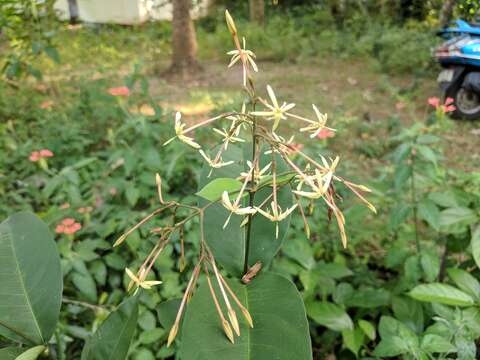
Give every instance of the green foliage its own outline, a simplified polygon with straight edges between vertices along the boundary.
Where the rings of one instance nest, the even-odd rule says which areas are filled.
[[[46,225],[34,215],[27,212],[22,212],[11,216],[0,225],[0,256],[3,260],[0,264],[0,278],[2,285],[0,292],[0,333],[13,340],[28,344],[46,344],[54,332],[59,317],[62,289],[62,280],[59,257],[51,234]]]
[[[196,359],[211,359],[215,357],[236,360],[289,359],[307,360],[312,358],[310,339],[305,335],[308,331],[308,325],[303,304],[300,295],[292,282],[279,275],[271,273],[263,273],[246,286],[232,281],[230,285],[243,304],[247,304],[250,313],[253,319],[253,328],[250,328],[244,319],[240,319],[240,330],[241,336],[232,345],[223,333],[214,307],[211,301],[211,296],[207,284],[203,284],[193,298],[185,317],[181,340],[183,345],[180,356],[185,360]],[[215,292],[219,293],[219,289],[215,288]],[[237,313],[242,314],[237,307]]]
[[[117,310],[110,315],[102,324],[92,337],[88,339],[82,352],[81,360],[106,360],[114,358],[117,359],[126,359],[132,338],[137,325],[138,311],[138,297],[132,297],[120,305]]]

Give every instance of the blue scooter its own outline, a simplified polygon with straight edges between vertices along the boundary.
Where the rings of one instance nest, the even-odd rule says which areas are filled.
[[[438,82],[445,98],[453,98],[456,109],[451,115],[455,118],[473,120],[480,119],[480,24],[468,23],[462,20],[456,20],[452,27],[441,30],[438,34],[447,40],[445,43],[435,49],[434,54],[436,58],[443,68],[438,77]]]

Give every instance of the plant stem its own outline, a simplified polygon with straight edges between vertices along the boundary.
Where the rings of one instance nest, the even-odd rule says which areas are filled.
[[[256,131],[256,120],[254,117],[252,127],[252,166],[253,168],[250,181],[249,192],[249,207],[254,207],[255,188],[254,190],[255,176],[255,169],[256,165],[255,160],[257,147]],[[249,253],[251,241],[252,228],[253,214],[249,214],[248,217],[247,231],[245,245],[244,268],[244,273],[247,273],[249,268]],[[252,96],[252,106],[254,112],[255,110],[255,100]]]
[[[420,254],[421,250],[418,231],[418,227],[417,206],[416,188],[415,179],[415,153],[413,153],[411,157],[412,164],[411,165],[412,172],[411,177],[411,192],[413,211],[414,224],[415,232],[415,242],[416,246],[417,254]]]

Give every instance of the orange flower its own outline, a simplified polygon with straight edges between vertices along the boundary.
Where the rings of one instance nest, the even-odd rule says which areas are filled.
[[[119,86],[121,87],[113,87],[108,89],[108,93],[113,96],[128,96],[130,95],[130,91],[128,87],[124,86]]]

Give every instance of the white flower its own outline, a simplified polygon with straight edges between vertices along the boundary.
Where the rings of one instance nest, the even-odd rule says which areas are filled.
[[[249,166],[249,170],[246,172],[242,172],[240,173],[240,177],[237,179],[243,179],[249,183],[252,179],[252,172],[254,175],[253,177],[255,182],[259,182],[264,177],[266,172],[268,171],[271,166],[271,162],[270,162],[264,167],[260,170],[258,171],[254,171],[253,168],[253,164],[252,162],[248,160],[247,163],[248,168]]]
[[[264,101],[264,105],[271,111],[255,111],[250,113],[251,115],[264,117],[268,120],[273,120],[274,122],[272,130],[275,131],[279,124],[280,120],[286,119],[285,113],[293,108],[296,105],[292,103],[288,104],[285,101],[280,107],[272,88],[267,84],[267,91],[271,100],[272,104],[265,103]]]
[[[317,121],[311,121],[311,124],[306,127],[300,129],[301,132],[312,132],[309,137],[313,138],[317,136],[321,131],[321,130],[325,128],[332,131],[336,131],[336,130],[325,126],[328,118],[328,114],[322,114],[314,104],[312,104],[312,106],[315,112],[317,119]]]
[[[282,211],[281,207],[276,205],[274,201],[273,203],[272,201],[271,206],[272,211],[265,211],[263,210],[259,207],[255,207],[256,210],[265,217],[269,219],[270,221],[278,223],[276,225],[276,238],[278,238],[279,229],[278,222],[282,221],[290,215],[292,211],[294,211],[298,205],[299,204],[296,204],[290,208],[283,212]]]
[[[230,165],[234,163],[234,161],[223,162],[221,157],[212,160],[209,156],[207,156],[203,150],[199,150],[199,152],[204,159],[206,160],[210,167],[217,169],[222,167]]]
[[[232,128],[228,131],[224,129],[219,129],[215,128],[212,130],[223,137],[223,142],[225,145],[225,150],[229,149],[228,148],[228,144],[230,143],[245,142],[245,140],[236,136],[240,128],[239,125],[235,131],[231,131],[234,129],[233,126],[236,125],[232,123]]]
[[[130,269],[126,268],[125,271],[131,280],[130,285],[129,283],[128,289],[129,289],[135,284],[137,288],[135,291],[136,293],[140,287],[148,290],[152,288],[152,286],[158,285],[162,283],[161,281],[148,281],[141,278],[145,275],[144,272],[146,270],[142,269],[139,279]]]
[[[202,147],[197,143],[195,142],[193,138],[184,135],[185,131],[184,129],[186,125],[186,124],[182,123],[181,120],[181,114],[180,112],[176,112],[175,119],[175,130],[176,136],[170,139],[163,144],[164,146],[168,144],[174,140],[176,138],[180,139],[183,142],[191,146],[196,149],[200,149]]]
[[[254,60],[256,58],[255,54],[251,51],[246,49],[246,42],[244,37],[243,40],[243,48],[230,51],[226,54],[233,56],[228,67],[231,67],[240,60],[242,61],[243,71],[243,85],[246,86],[247,66],[250,65],[255,72],[258,72],[258,68]]]
[[[339,161],[338,155],[333,161],[331,158],[331,164],[328,164],[328,161],[322,156],[322,161],[325,167],[322,172],[315,168],[315,175],[311,176],[308,176],[300,180],[307,183],[311,187],[313,191],[309,192],[300,190],[298,186],[296,191],[295,189],[293,192],[298,195],[311,199],[317,199],[324,196],[328,190],[330,186],[333,176]]]
[[[244,216],[245,215],[251,215],[255,214],[257,210],[254,208],[249,206],[244,208],[240,207],[239,203],[242,196],[238,196],[236,201],[233,204],[230,200],[229,195],[227,191],[224,191],[222,195],[222,204],[226,209],[230,211],[230,214],[227,219],[223,227],[224,229],[228,224],[232,214],[235,213],[235,214]]]

